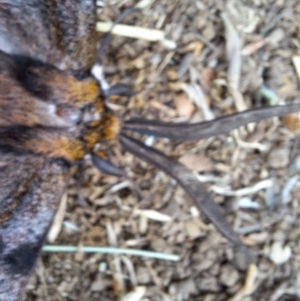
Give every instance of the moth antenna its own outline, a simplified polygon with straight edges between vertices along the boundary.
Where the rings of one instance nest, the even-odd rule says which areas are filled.
[[[289,104],[281,106],[276,106],[259,108],[248,110],[217,118],[213,120],[193,124],[181,123],[170,123],[153,120],[142,119],[134,118],[124,122],[123,129],[133,131],[142,134],[151,135],[175,140],[188,141],[198,140],[226,133],[232,130],[250,123],[257,122],[273,117],[286,115],[295,112],[300,111],[300,106],[299,102],[294,104]]]
[[[121,144],[125,150],[163,170],[176,180],[190,196],[195,202],[199,210],[204,213],[207,217],[215,226],[233,245],[238,254],[237,263],[239,268],[242,269],[246,268],[250,263],[254,262],[254,254],[242,242],[239,236],[227,222],[221,209],[213,200],[206,190],[206,189],[193,173],[184,166],[178,162],[158,151],[145,145],[139,141],[121,134],[120,139]]]
[[[109,161],[95,154],[92,154],[91,158],[94,166],[103,173],[114,176],[119,177],[126,177],[126,173],[122,170]]]

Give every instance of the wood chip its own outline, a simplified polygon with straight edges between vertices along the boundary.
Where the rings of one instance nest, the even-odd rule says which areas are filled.
[[[295,55],[292,57],[292,61],[296,71],[298,78],[299,84],[300,82],[300,55]]]
[[[137,215],[143,216],[149,219],[150,219],[161,222],[168,222],[172,220],[172,217],[165,214],[160,213],[159,211],[153,210],[140,210],[138,209],[134,211],[134,214]]]
[[[121,24],[118,24],[113,27],[112,34],[132,38],[150,41],[161,41],[163,40],[165,35],[164,31],[153,29],[134,26],[125,25]],[[100,32],[107,32],[111,30],[112,23],[110,22],[97,22],[96,29]]]
[[[191,170],[196,172],[211,171],[213,168],[212,164],[210,159],[203,154],[193,154],[187,153],[179,158],[179,162],[181,163]]]
[[[258,41],[257,41],[246,45],[241,51],[241,55],[246,56],[250,55],[256,52],[261,48],[266,45],[267,41],[268,40],[263,39]]]
[[[188,237],[193,240],[196,239],[202,235],[203,233],[202,231],[196,222],[192,219],[190,220],[189,220],[184,223],[185,227],[185,231],[186,231]]]
[[[53,243],[56,239],[61,230],[66,210],[67,204],[67,200],[68,196],[65,192],[61,199],[60,205],[53,220],[53,222],[49,231],[48,234],[47,238],[50,243]]]
[[[255,284],[258,274],[258,269],[256,265],[252,264],[250,264],[247,270],[247,272],[244,284],[242,288],[238,291],[236,295],[226,301],[240,301],[245,300],[245,297],[248,296],[253,293],[253,292],[255,288]]]

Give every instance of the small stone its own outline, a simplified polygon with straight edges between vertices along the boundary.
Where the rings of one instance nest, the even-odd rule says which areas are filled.
[[[278,46],[278,45],[285,37],[286,36],[284,31],[283,28],[276,28],[268,37],[269,43],[273,44],[274,46]]]
[[[291,256],[291,248],[288,246],[283,246],[282,243],[278,242],[274,242],[270,248],[269,257],[272,262],[277,265],[280,265],[284,263],[288,262]]]
[[[273,168],[282,168],[287,167],[287,166],[289,162],[289,153],[288,149],[284,148],[280,148],[282,149],[275,149],[269,154],[268,161],[269,165]]]
[[[203,37],[208,40],[212,40],[216,35],[215,28],[213,24],[214,23],[208,22],[206,22],[205,26],[202,32]]]
[[[202,278],[204,277],[200,277],[197,282],[198,282],[198,286],[199,290],[207,292],[218,292],[220,291],[220,287],[216,278],[208,277]]]
[[[112,283],[111,279],[108,278],[102,274],[98,274],[98,275],[95,281],[94,280],[91,286],[91,290],[94,292],[97,292],[104,291],[108,288],[111,287]]]
[[[137,275],[138,283],[141,284],[148,284],[151,280],[150,274],[149,273],[146,267],[143,267],[141,266],[137,268]]]
[[[213,260],[206,259],[202,258],[202,260],[201,261],[197,261],[197,264],[195,266],[195,270],[199,272],[201,272],[207,270],[211,267],[213,266],[214,262]]]
[[[198,293],[197,287],[194,280],[190,278],[187,279],[182,281],[177,284],[177,294],[181,294],[184,296],[189,297],[190,295],[194,295]]]
[[[203,235],[203,233],[197,223],[193,220],[189,220],[185,222],[185,229],[188,237],[193,240],[198,238],[199,237]]]
[[[239,278],[239,274],[235,268],[232,265],[228,264],[227,264],[222,267],[220,278],[220,282],[224,285],[228,287],[230,287],[234,286],[237,282]]]
[[[151,245],[152,249],[158,252],[164,252],[166,250],[167,246],[166,241],[163,239],[159,239],[161,238],[157,239],[156,239],[151,242]]]

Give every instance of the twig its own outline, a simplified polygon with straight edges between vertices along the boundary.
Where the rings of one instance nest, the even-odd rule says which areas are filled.
[[[215,186],[216,185],[211,186],[211,190],[216,193],[221,195],[232,196],[240,196],[252,194],[258,192],[258,191],[269,187],[274,185],[274,183],[272,179],[268,179],[261,181],[250,187],[248,187],[237,190],[234,191],[223,187]]]
[[[112,30],[112,34],[116,34],[116,35],[139,39],[151,41],[163,41],[165,35],[164,31],[153,29],[145,28],[141,27],[119,24],[114,26]],[[108,22],[97,22],[96,29],[101,32],[107,32],[111,29],[112,23]]]

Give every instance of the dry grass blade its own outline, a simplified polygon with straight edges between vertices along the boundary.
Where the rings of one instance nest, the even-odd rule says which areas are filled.
[[[244,111],[247,107],[244,101],[243,97],[239,91],[240,76],[241,68],[241,44],[240,39],[238,33],[234,27],[226,13],[222,13],[221,16],[225,27],[226,47],[227,56],[228,64],[227,76],[228,82],[228,86],[230,93],[234,99],[238,111]]]
[[[75,252],[92,253],[110,254],[119,255],[128,255],[144,257],[153,258],[162,260],[179,261],[180,257],[176,255],[172,254],[168,254],[156,252],[139,250],[131,249],[118,248],[106,247],[95,247],[83,246],[79,247],[73,246],[65,246],[51,245],[47,245],[43,247],[43,252],[61,252],[66,253]]]
[[[221,16],[225,27],[226,41],[226,48],[228,64],[227,76],[231,86],[235,89],[238,89],[239,84],[240,80],[241,60],[240,53],[241,44],[239,36],[237,32],[226,13],[222,13]]]

